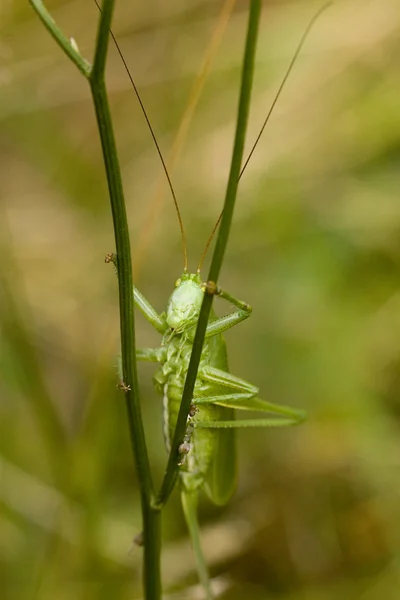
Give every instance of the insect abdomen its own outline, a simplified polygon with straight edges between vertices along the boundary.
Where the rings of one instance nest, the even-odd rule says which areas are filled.
[[[210,403],[196,405],[195,400],[200,397],[215,396],[226,392],[224,388],[206,383],[201,380],[201,369],[207,365],[226,371],[228,368],[225,343],[220,334],[207,340],[203,348],[198,377],[194,392],[194,405],[196,409],[188,418],[188,425],[185,437],[182,441],[186,455],[181,459],[180,472],[181,483],[186,491],[194,491],[203,487],[212,501],[217,504],[225,504],[233,493],[236,479],[236,451],[233,429],[226,429],[196,428],[197,421],[233,420],[235,411]],[[163,426],[166,448],[169,453],[182,397],[184,384],[192,349],[192,345],[185,334],[177,334],[172,337],[170,331],[164,336],[163,343],[166,358],[156,373],[154,379],[156,387],[163,398]]]
[[[156,388],[163,394],[163,430],[166,447],[168,452],[170,451],[172,437],[174,433],[182,397],[185,379],[192,349],[192,344],[182,335],[176,335],[166,344],[167,350],[167,359],[158,370],[155,375]],[[186,433],[183,442],[187,454],[180,467],[181,480],[186,490],[193,491],[202,486],[211,462],[214,448],[214,442],[217,432],[210,429],[202,429],[196,430],[196,420],[214,420],[220,418],[221,408],[214,405],[203,404],[189,415]],[[211,385],[203,385],[199,377],[195,386],[194,398],[212,394]],[[204,345],[200,366],[209,364],[208,344]]]

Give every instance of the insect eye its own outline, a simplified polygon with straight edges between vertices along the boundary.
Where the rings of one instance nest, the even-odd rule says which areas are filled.
[[[181,283],[181,279],[177,279],[179,280],[176,280],[175,285],[175,287],[178,287]]]

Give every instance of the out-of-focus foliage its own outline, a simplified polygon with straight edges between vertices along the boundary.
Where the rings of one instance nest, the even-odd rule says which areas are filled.
[[[242,180],[238,208],[220,284],[253,305],[252,318],[227,334],[231,371],[259,385],[264,398],[308,409],[309,422],[292,430],[239,432],[240,474],[237,494],[227,508],[217,509],[204,502],[201,509],[206,555],[226,598],[317,600],[399,598],[400,518],[400,8],[397,0],[349,0],[335,4],[316,24],[262,140]],[[140,548],[130,549],[132,537],[140,531],[140,510],[122,397],[115,387],[118,346],[117,289],[112,269],[103,262],[105,253],[115,248],[100,148],[87,85],[44,30],[25,1],[9,0],[0,5],[0,240],[1,246],[0,337],[0,540],[2,597],[48,600],[130,599],[140,596]],[[118,1],[114,28],[164,151],[171,146],[222,3],[214,1],[187,3]],[[231,152],[247,2],[237,2],[192,123],[184,151],[172,175],[188,233],[190,265],[194,269],[222,203]],[[145,123],[115,50],[110,50],[108,78],[135,253],[140,235],[149,240],[134,256],[139,287],[161,311],[182,266],[177,220],[168,194],[150,226],[160,166]],[[320,2],[265,2],[259,45],[249,139],[256,135],[301,34]],[[177,496],[171,499],[164,520],[164,577],[168,590],[181,590],[197,581]],[[84,55],[91,56],[98,13],[93,2],[55,0],[48,5],[64,31],[75,38]],[[155,477],[160,478],[165,464],[159,399],[151,387],[151,368],[140,368],[143,403]],[[139,315],[137,324],[139,345],[157,345],[158,338]],[[196,597],[196,590],[182,592],[182,598]]]

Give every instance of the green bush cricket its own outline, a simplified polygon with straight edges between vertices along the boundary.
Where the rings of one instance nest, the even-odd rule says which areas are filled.
[[[236,454],[234,429],[240,427],[260,427],[293,425],[303,421],[305,414],[301,411],[267,402],[258,398],[258,389],[244,380],[229,373],[223,332],[250,316],[251,310],[250,306],[217,287],[214,294],[232,303],[237,310],[219,319],[214,312],[208,326],[192,403],[188,417],[186,434],[180,447],[179,465],[182,505],[194,548],[200,577],[208,598],[212,597],[204,558],[200,547],[196,511],[198,492],[203,489],[212,502],[218,505],[226,504],[234,491],[236,479]],[[134,292],[135,303],[147,319],[163,337],[160,347],[137,350],[137,359],[159,363],[154,379],[156,389],[163,398],[164,435],[166,446],[169,451],[179,409],[197,321],[205,288],[198,272],[190,274],[184,269],[168,302],[166,312],[159,315],[136,288]],[[260,419],[235,420],[234,409],[253,410],[275,415],[282,418],[269,417]]]
[[[168,172],[147,116],[145,115],[163,165],[173,197],[181,230],[184,259],[184,268],[168,301],[165,312],[159,314],[137,288],[134,288],[134,304],[162,337],[161,344],[158,348],[145,348],[137,350],[136,357],[139,361],[153,362],[159,365],[154,376],[154,384],[163,401],[163,429],[166,448],[170,451],[194,340],[194,336],[204,293],[210,293],[229,302],[235,310],[219,319],[213,310],[208,324],[192,401],[187,419],[186,432],[179,447],[179,454],[176,458],[179,469],[179,480],[183,510],[193,545],[200,580],[208,600],[213,598],[205,559],[201,548],[197,512],[198,494],[202,489],[215,505],[225,505],[234,492],[236,480],[236,450],[234,429],[245,427],[281,427],[299,424],[306,417],[303,411],[265,401],[258,397],[259,388],[229,372],[224,332],[249,317],[252,311],[250,305],[210,282],[202,282],[200,274],[201,265],[221,217],[217,221],[195,273],[189,273],[188,267],[185,235],[178,205]],[[304,33],[281,84],[252,150],[241,171],[241,176],[256,146],[297,57],[314,22],[329,3],[317,12]],[[235,420],[235,410],[244,410],[268,413],[268,417],[252,419]],[[105,261],[115,263],[117,257],[109,254]],[[137,96],[137,90],[128,71]],[[124,382],[119,385],[124,390]]]

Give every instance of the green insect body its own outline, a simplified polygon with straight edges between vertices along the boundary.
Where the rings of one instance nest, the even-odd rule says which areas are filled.
[[[216,295],[228,301],[236,307],[235,311],[221,318],[212,313],[207,327],[185,435],[180,446],[180,455],[177,459],[179,467],[182,502],[196,557],[200,579],[206,591],[208,600],[212,595],[206,565],[201,549],[196,512],[198,492],[204,490],[213,503],[222,505],[228,501],[234,491],[236,480],[236,450],[234,429],[240,427],[286,426],[296,424],[304,419],[304,412],[258,399],[258,388],[229,373],[225,342],[222,335],[224,331],[245,319],[251,314],[251,306],[216,287]],[[169,452],[176,424],[191,354],[196,327],[205,290],[199,275],[184,273],[177,282],[168,303],[166,312],[159,315],[138,290],[134,289],[135,304],[163,337],[160,347],[137,350],[137,359],[159,363],[154,379],[156,388],[163,400],[164,439]],[[235,420],[234,409],[254,410],[274,414],[275,417]]]
[[[229,372],[223,332],[250,316],[252,307],[211,283],[213,287],[212,293],[234,305],[235,311],[219,319],[212,310],[207,327],[185,433],[179,448],[177,463],[179,468],[182,505],[196,558],[199,577],[209,600],[213,597],[205,560],[202,551],[196,510],[199,490],[203,490],[215,504],[224,505],[232,495],[236,481],[236,451],[234,429],[248,427],[280,427],[298,424],[304,420],[305,412],[262,400],[258,396],[258,388]],[[199,273],[205,255],[221,220],[221,214],[208,240],[196,274],[188,274],[187,269],[187,254],[185,234],[178,204],[167,168],[139,94],[134,87],[149,127],[171,191],[181,231],[184,259],[184,273],[176,283],[165,313],[159,314],[139,291],[134,287],[134,301],[145,317],[162,336],[161,347],[136,350],[136,359],[159,363],[154,379],[155,387],[163,399],[163,409],[164,435],[167,451],[170,452],[190,360],[197,323],[206,286],[202,284]],[[240,172],[240,179],[255,149],[312,26],[317,19],[332,3],[328,1],[312,18],[299,43],[254,144]],[[269,413],[268,417],[263,418],[235,420],[235,409]]]
[[[208,369],[213,368],[225,373],[228,371],[226,346],[221,333],[206,338],[203,348],[185,437],[180,460],[180,477],[182,489],[188,492],[194,492],[203,489],[215,504],[225,504],[233,493],[236,477],[236,462],[234,433],[232,429],[221,430],[209,428],[199,428],[196,424],[206,421],[234,420],[234,411],[207,399],[216,398],[226,393],[226,389],[212,382],[204,376]],[[163,392],[164,408],[164,433],[168,451],[173,435],[192,349],[193,337],[204,293],[198,275],[183,275],[170,299],[167,310],[167,323],[175,326],[171,333],[167,332],[163,340],[170,358],[160,367],[155,376],[156,388]],[[217,321],[214,313],[211,320]]]
[[[207,243],[196,274],[188,274],[187,269],[187,255],[185,234],[178,204],[168,171],[142,103],[138,96],[164,169],[172,195],[181,231],[184,259],[184,273],[176,283],[165,313],[159,314],[138,290],[134,287],[134,301],[145,317],[162,336],[161,347],[137,350],[136,359],[160,364],[154,376],[155,387],[163,400],[164,437],[168,453],[170,452],[191,355],[196,328],[205,290],[229,302],[236,310],[219,319],[212,310],[207,327],[185,433],[179,448],[179,455],[176,459],[179,469],[182,505],[194,549],[200,579],[209,600],[213,597],[205,560],[202,551],[196,510],[199,491],[204,490],[214,504],[224,505],[232,495],[236,481],[236,451],[234,429],[248,427],[280,427],[298,424],[304,420],[305,412],[262,400],[258,396],[258,388],[229,372],[223,332],[250,316],[251,308],[248,304],[234,297],[211,282],[205,286],[201,281],[199,271],[207,250],[221,220],[221,214]],[[332,2],[327,2],[312,18],[299,43],[254,145],[240,172],[239,180],[250,159],[310,30],[315,21]],[[235,410],[246,410],[267,413],[267,417],[235,420]]]

